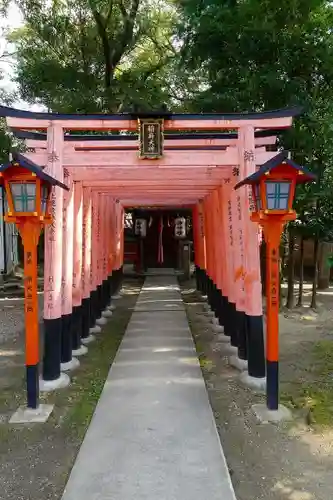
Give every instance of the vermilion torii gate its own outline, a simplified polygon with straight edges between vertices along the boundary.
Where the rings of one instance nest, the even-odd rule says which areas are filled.
[[[169,114],[72,115],[28,112],[2,107],[0,116],[5,116],[11,130],[26,141],[27,151],[24,156],[70,187],[68,194],[56,188],[52,195],[54,223],[45,233],[45,286],[44,309],[45,345],[43,368],[43,387],[48,390],[70,381],[62,372],[74,366],[73,357],[87,351],[83,347],[90,339],[90,334],[106,321],[102,313],[121,278],[123,261],[123,222],[124,208],[149,206],[190,207],[193,211],[194,241],[198,288],[207,295],[221,326],[241,360],[248,361],[248,380],[261,383],[265,380],[265,371],[258,228],[250,221],[249,210],[252,202],[250,193],[243,190],[235,193],[234,186],[276,155],[276,136],[279,130],[290,127],[299,109],[278,110],[264,113],[195,115]],[[164,152],[159,159],[140,159],[138,137],[132,133],[138,131],[138,118],[164,118]],[[94,135],[77,135],[77,131],[94,132]]]

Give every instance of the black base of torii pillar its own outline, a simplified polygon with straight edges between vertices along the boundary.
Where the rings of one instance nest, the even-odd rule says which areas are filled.
[[[266,374],[263,333],[263,316],[251,316],[237,310],[234,304],[230,303],[227,297],[223,295],[222,291],[218,289],[204,269],[195,266],[196,285],[198,290],[202,295],[207,296],[208,303],[218,319],[220,325],[224,327],[224,334],[229,337],[231,345],[238,348],[238,358],[248,361],[248,375],[253,378],[264,379]]]

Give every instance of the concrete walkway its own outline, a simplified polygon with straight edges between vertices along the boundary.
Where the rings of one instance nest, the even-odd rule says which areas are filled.
[[[63,500],[235,500],[234,494],[197,357],[176,278],[172,276],[154,276],[146,279],[121,345],[111,369],[93,418],[81,448],[64,493]]]

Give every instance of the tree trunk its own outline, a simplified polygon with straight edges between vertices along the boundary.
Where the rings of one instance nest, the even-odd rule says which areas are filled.
[[[298,298],[297,307],[302,307],[303,305],[303,294],[304,274],[304,238],[302,235],[300,245],[300,260],[299,277],[299,281]]]
[[[314,309],[317,307],[316,301],[317,295],[318,270],[319,247],[319,238],[316,236],[314,243],[314,271],[312,287],[312,292],[311,303],[310,307]]]
[[[288,287],[286,307],[291,310],[294,306],[294,282],[295,274],[294,270],[295,266],[295,238],[292,226],[289,229],[289,249],[288,254],[289,252],[288,265]]]

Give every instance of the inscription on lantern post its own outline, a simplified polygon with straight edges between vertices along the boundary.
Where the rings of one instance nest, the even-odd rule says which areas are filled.
[[[278,258],[276,249],[273,248],[271,252],[271,260],[272,264],[271,269],[270,284],[270,288],[271,304],[276,307],[278,304]]]
[[[26,282],[26,299],[25,304],[26,312],[28,312],[32,313],[34,310],[33,300],[32,293],[32,278],[31,276],[27,276],[25,280]]]
[[[26,287],[26,292],[25,309],[27,313],[33,313],[34,311],[33,290],[33,281],[32,276],[27,275],[25,279]],[[32,264],[32,254],[29,250],[26,255],[26,262],[27,266],[31,266]]]

